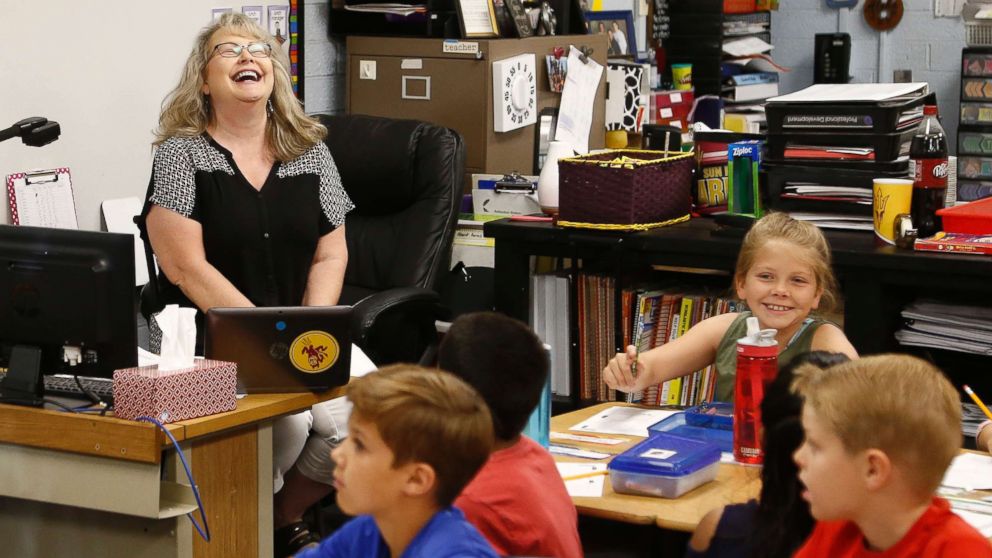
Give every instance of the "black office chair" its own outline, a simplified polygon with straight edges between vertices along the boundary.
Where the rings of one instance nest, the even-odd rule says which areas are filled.
[[[346,233],[349,257],[340,303],[354,305],[353,340],[378,366],[398,362],[417,362],[435,339],[434,320],[448,318],[437,294],[442,277],[448,271],[452,242],[461,198],[466,147],[456,131],[423,122],[356,115],[317,116],[328,129],[326,143],[336,163],[344,187],[356,206],[346,217]],[[157,273],[142,218],[134,219],[142,230],[149,267],[150,282],[141,291],[140,309],[146,320],[164,305],[158,294]]]
[[[465,146],[458,132],[425,122],[358,115],[319,115],[318,119],[328,128],[326,143],[336,163],[345,189],[357,207],[345,218],[349,259],[340,302],[355,305],[353,339],[377,365],[398,362],[417,362],[436,337],[434,321],[448,317],[437,294],[442,278],[449,268],[451,247],[460,204],[464,177]]]

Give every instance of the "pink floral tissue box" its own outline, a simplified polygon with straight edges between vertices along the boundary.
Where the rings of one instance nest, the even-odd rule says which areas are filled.
[[[196,360],[193,367],[161,372],[154,366],[140,367],[116,370],[113,375],[114,409],[116,417],[132,420],[147,415],[164,423],[169,423],[236,409],[236,382],[237,364],[232,362],[212,360]]]

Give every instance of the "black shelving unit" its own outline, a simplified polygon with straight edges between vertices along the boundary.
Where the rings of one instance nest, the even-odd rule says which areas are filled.
[[[724,0],[669,0],[670,36],[664,41],[669,63],[673,64],[684,63],[692,63],[693,86],[697,95],[720,95],[722,82],[723,41],[732,37],[724,34],[724,24],[734,21],[769,24],[769,31],[750,35],[732,36],[736,38],[755,36],[771,44],[770,25],[771,13],[766,11],[738,14],[728,14],[723,11]]]
[[[992,293],[992,258],[897,249],[893,246],[877,246],[872,233],[841,231],[824,231],[830,244],[844,306],[845,334],[862,355],[890,352],[912,353],[931,359],[943,369],[956,385],[966,382],[981,393],[992,393],[992,377],[984,373],[992,362],[992,357],[959,353],[947,350],[906,347],[899,344],[893,334],[904,325],[900,311],[919,297],[934,298],[945,302],[974,304],[989,300]],[[495,310],[523,320],[528,318],[530,257],[538,255],[580,259],[584,268],[607,270],[617,278],[617,294],[632,276],[654,265],[673,267],[733,271],[742,238],[722,235],[713,221],[708,219],[693,219],[686,223],[645,232],[625,233],[560,228],[546,223],[527,223],[502,220],[485,223],[485,236],[495,238]],[[571,323],[573,393],[578,394],[575,321]],[[556,411],[589,403],[575,397],[570,401],[560,398],[555,401]],[[615,345],[618,351],[622,345],[622,329],[618,312]]]

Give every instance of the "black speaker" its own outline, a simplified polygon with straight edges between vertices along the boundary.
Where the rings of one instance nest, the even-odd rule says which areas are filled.
[[[851,39],[848,33],[815,34],[814,83],[847,83],[849,79],[849,71],[851,51]]]

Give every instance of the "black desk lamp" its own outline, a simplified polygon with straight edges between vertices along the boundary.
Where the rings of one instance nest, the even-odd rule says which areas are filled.
[[[0,131],[0,142],[15,137],[21,137],[24,144],[30,146],[39,147],[55,141],[60,136],[60,125],[56,122],[48,120],[42,117],[29,117],[17,122],[7,129]]]

